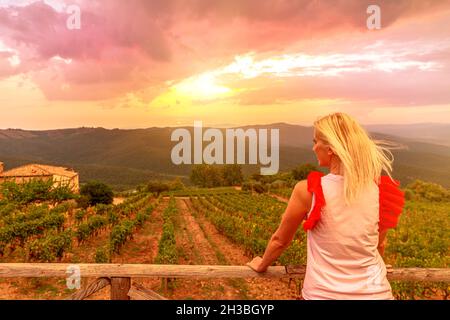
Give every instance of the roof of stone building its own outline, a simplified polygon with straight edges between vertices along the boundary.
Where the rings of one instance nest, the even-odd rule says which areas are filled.
[[[51,166],[47,165],[35,164],[29,164],[5,171],[2,173],[0,173],[0,177],[19,177],[42,176],[51,176],[55,175],[67,177],[71,178],[78,175],[78,173],[70,169],[63,167]]]

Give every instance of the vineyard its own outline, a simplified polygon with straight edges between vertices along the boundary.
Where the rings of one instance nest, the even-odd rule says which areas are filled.
[[[18,259],[23,262],[50,262],[61,261],[65,253],[71,250],[74,244],[81,248],[83,243],[105,231],[110,230],[110,240],[106,246],[108,255],[119,252],[120,248],[149,217],[159,199],[153,199],[151,195],[142,194],[129,199],[122,204],[115,206],[99,205],[88,210],[77,209],[74,203],[67,202],[50,209],[48,204],[33,205],[23,208],[7,205],[2,206],[0,210],[0,256],[4,259]]]
[[[186,189],[176,193],[165,193],[158,195],[144,192],[128,197],[121,204],[92,206],[85,209],[79,208],[74,200],[64,201],[56,205],[48,202],[21,204],[0,200],[0,263],[17,262],[107,263],[177,264],[190,265],[245,265],[253,256],[262,255],[269,239],[278,226],[287,203],[281,199],[289,197],[290,190],[281,189],[275,194],[259,194],[228,188],[203,189]],[[409,200],[397,229],[389,231],[385,259],[386,263],[398,267],[424,267],[449,268],[449,202],[436,202]],[[136,279],[145,286],[171,299],[298,299],[301,282],[275,279],[151,279]],[[23,299],[62,299],[74,292],[66,287],[65,280],[45,279],[20,279],[12,280],[0,279],[0,298]],[[399,299],[448,299],[449,289],[447,283],[391,282],[394,294]],[[306,264],[306,235],[300,228],[293,242],[278,261],[279,265],[293,265]],[[91,299],[108,299],[108,292],[99,291]],[[93,279],[83,279],[83,284]]]

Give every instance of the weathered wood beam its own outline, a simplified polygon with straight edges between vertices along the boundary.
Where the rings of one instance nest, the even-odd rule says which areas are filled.
[[[117,277],[121,278],[142,277],[192,278],[303,278],[305,273],[305,267],[285,266],[279,266],[269,267],[268,271],[264,273],[257,273],[246,266],[222,266],[212,265],[208,266],[198,265],[156,265],[134,264],[76,264],[80,269],[80,277]],[[75,264],[41,263],[34,264],[18,263],[0,263],[0,278],[35,277],[66,277],[68,268]],[[388,268],[388,280],[425,281],[439,281],[450,282],[450,268]]]
[[[133,283],[128,293],[128,296],[133,300],[166,300],[168,299],[151,290],[147,289],[141,285],[136,283]]]
[[[270,267],[268,271],[263,274],[258,274],[246,266],[221,266],[213,265],[209,266],[195,265],[156,265],[134,264],[76,264],[79,269],[81,277],[155,277],[182,278],[252,278],[256,277],[267,278],[288,278],[293,276],[287,275],[285,266]],[[74,264],[44,263],[2,263],[0,266],[0,278],[33,277],[66,277],[68,268]]]
[[[77,291],[73,294],[64,300],[83,300],[102,289],[107,286],[110,285],[110,278],[106,278],[102,277],[104,278],[99,278],[92,282],[85,288],[83,288]]]

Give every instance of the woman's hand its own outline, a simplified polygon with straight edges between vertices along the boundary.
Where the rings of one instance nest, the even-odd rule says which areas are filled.
[[[257,256],[250,262],[246,264],[248,266],[255,271],[259,273],[264,272],[267,270],[261,268],[262,258],[258,256]]]

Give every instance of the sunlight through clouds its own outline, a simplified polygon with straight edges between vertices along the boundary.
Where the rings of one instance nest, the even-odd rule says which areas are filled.
[[[362,52],[355,54],[341,53],[318,55],[311,55],[302,53],[294,54],[286,54],[267,59],[257,61],[252,53],[246,56],[237,56],[234,62],[229,65],[214,72],[216,76],[232,74],[245,78],[254,78],[263,75],[269,75],[277,77],[318,76],[335,76],[349,72],[367,72],[373,70],[389,72],[396,70],[403,70],[411,68],[417,68],[421,70],[434,70],[440,67],[437,62],[429,61],[423,61],[411,59],[407,56],[422,54],[424,48],[418,47],[405,51],[404,49],[399,50],[387,48],[377,52]],[[447,48],[450,48],[450,40],[447,44]]]
[[[249,89],[228,87],[226,83],[238,79],[253,79],[262,76],[276,78],[305,77],[336,77],[348,73],[369,73],[373,71],[379,71],[389,73],[414,69],[431,72],[443,67],[438,63],[433,61],[424,61],[412,58],[431,52],[428,45],[408,47],[398,47],[385,42],[379,42],[371,48],[378,51],[365,50],[358,53],[338,53],[313,55],[302,53],[285,54],[263,59],[258,59],[257,54],[252,52],[248,54],[236,56],[233,62],[226,66],[191,77],[172,85],[166,93],[155,99],[153,105],[170,104],[173,99],[180,101],[190,100],[207,101],[214,99],[222,99]],[[445,49],[450,48],[450,40],[440,44]]]
[[[173,88],[176,92],[183,96],[190,96],[194,98],[207,99],[226,96],[231,90],[228,88],[217,84],[216,75],[213,71],[210,73],[205,73],[185,80],[174,86]]]

